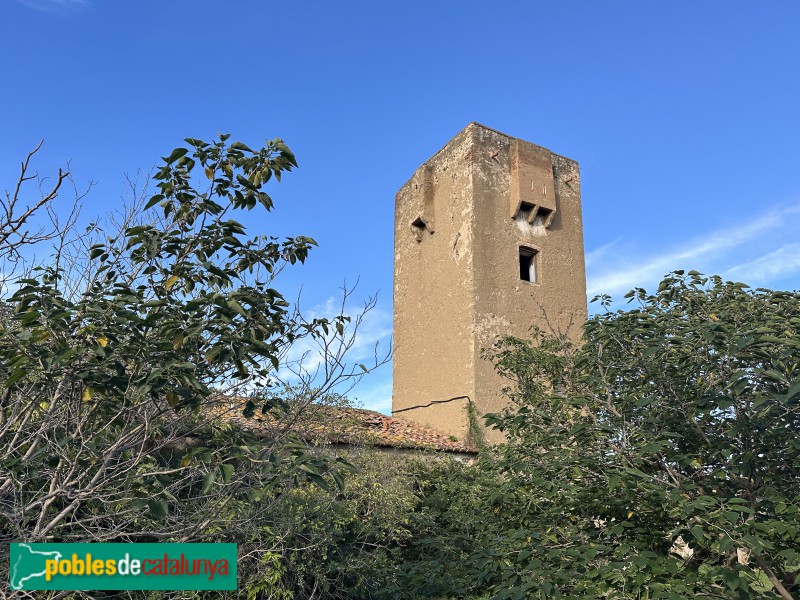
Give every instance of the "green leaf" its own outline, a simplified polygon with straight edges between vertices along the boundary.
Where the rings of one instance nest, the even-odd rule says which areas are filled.
[[[739,587],[740,583],[740,579],[736,571],[729,571],[723,574],[723,580],[730,590],[735,591]]]
[[[234,468],[233,464],[223,463],[220,468],[221,469],[222,479],[224,483],[229,483],[230,480],[234,472]]]
[[[239,314],[245,317],[249,316],[247,312],[241,305],[241,304],[234,299],[230,298],[227,302],[228,307],[232,309]]]
[[[328,490],[330,486],[326,480],[321,476],[317,474],[313,473],[306,473],[307,480],[308,479],[318,487],[324,490]]]
[[[9,388],[16,383],[25,377],[28,371],[24,369],[18,369],[13,371],[9,377],[5,380],[4,385]]]
[[[726,536],[720,541],[719,548],[720,552],[726,553],[733,548],[736,544],[734,540],[727,536]]]
[[[214,471],[208,471],[204,476],[202,482],[201,493],[206,495],[211,488],[216,478],[216,475]]]
[[[331,471],[331,475],[338,488],[340,492],[344,492],[345,487],[345,483],[344,479],[340,473],[336,471]]]
[[[158,194],[151,197],[143,209],[146,210],[152,207],[156,204],[164,200],[164,195]],[[129,231],[129,234],[137,232]]]
[[[774,381],[780,382],[784,382],[786,379],[784,375],[776,371],[772,370],[766,370],[762,372],[764,376]]]
[[[696,525],[692,527],[691,526],[690,530],[694,538],[698,541],[702,542],[704,538],[704,532],[701,526]]]
[[[172,152],[168,157],[164,159],[169,165],[174,162],[180,158],[186,155],[189,149],[178,147],[180,148],[175,148]]]
[[[631,474],[644,479],[650,479],[650,477],[646,474],[640,470],[636,468],[629,468],[625,469],[625,471]]]
[[[151,516],[159,520],[164,518],[168,513],[168,505],[166,501],[155,499],[148,499],[147,504]]]

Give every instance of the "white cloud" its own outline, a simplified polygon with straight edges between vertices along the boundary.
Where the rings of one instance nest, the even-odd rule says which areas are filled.
[[[610,250],[614,247],[618,245],[622,238],[617,238],[617,239],[605,244],[594,250],[587,252],[585,256],[585,264],[587,268],[598,262],[601,259],[607,256]]]
[[[727,277],[736,278],[746,282],[755,282],[759,283],[772,280],[796,273],[800,270],[800,243],[789,243],[752,261],[733,267],[724,273]]]
[[[708,273],[731,272],[744,253],[751,257],[762,252],[760,281],[767,281],[784,274],[786,269],[798,269],[791,255],[792,244],[785,245],[782,250],[775,250],[775,245],[783,243],[784,237],[793,236],[800,226],[800,203],[785,207],[775,208],[741,226],[713,231],[703,237],[687,242],[680,248],[649,256],[637,249],[625,253],[618,250],[612,260],[608,260],[609,248],[617,244],[617,240],[586,254],[591,258],[588,280],[587,293],[590,298],[601,293],[616,295],[626,292],[634,287],[645,287],[653,285],[669,272],[676,269],[694,269]],[[742,273],[751,273],[759,267],[758,260],[740,266]],[[769,256],[777,262],[769,268],[764,268]],[[644,255],[640,260],[627,258]],[[746,265],[751,265],[750,270],[745,271]]]
[[[344,360],[351,366],[362,362],[367,368],[371,368],[384,357],[390,348],[392,332],[392,315],[379,304],[364,314],[358,326],[352,346],[347,350]],[[297,372],[312,374],[319,369],[325,369],[325,352],[318,340],[307,337],[294,343],[287,353],[284,362],[288,366],[282,366],[277,375],[283,382],[292,385],[300,382]],[[326,318],[331,320],[341,312],[341,298],[331,297],[324,302],[307,311],[307,318]],[[356,316],[362,307],[350,309],[345,308],[345,314],[350,314],[352,319],[345,329],[345,338],[348,338],[356,326]],[[335,354],[338,349],[332,330],[326,340],[333,343],[332,350]],[[383,399],[370,399],[368,403],[383,406]],[[374,375],[370,373],[367,378]]]

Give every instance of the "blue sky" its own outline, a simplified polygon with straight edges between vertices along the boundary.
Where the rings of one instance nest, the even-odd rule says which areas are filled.
[[[20,158],[43,137],[46,143],[37,167],[43,175],[70,161],[77,183],[97,182],[85,202],[84,219],[100,214],[121,201],[125,173],[145,172],[187,136],[209,138],[222,131],[251,144],[281,136],[297,154],[301,167],[270,192],[278,204],[275,213],[249,222],[253,232],[313,236],[321,246],[284,281],[289,296],[302,287],[304,304],[323,313],[344,281],[358,281],[361,296],[379,292],[380,302],[366,324],[358,350],[366,355],[373,341],[387,342],[391,332],[393,195],[418,166],[468,123],[474,120],[580,161],[589,292],[621,295],[633,286],[653,287],[670,269],[691,268],[760,286],[800,289],[800,68],[800,3],[722,1],[697,3],[611,2],[297,2],[173,0],[3,0],[0,10],[0,74],[2,81],[0,132],[0,182],[8,188]],[[391,369],[384,366],[352,393],[369,408],[390,409]]]

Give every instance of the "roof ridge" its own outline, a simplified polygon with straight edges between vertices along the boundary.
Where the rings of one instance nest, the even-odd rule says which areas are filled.
[[[475,454],[478,450],[469,444],[452,438],[434,429],[420,425],[405,418],[386,415],[375,410],[346,406],[338,406],[315,404],[315,408],[328,412],[328,420],[314,420],[313,412],[307,413],[308,420],[303,420],[302,413],[296,422],[299,435],[307,441],[353,444],[363,441],[379,446],[410,449],[433,450],[447,452]],[[247,401],[242,398],[221,398],[222,404],[230,403],[227,410],[221,408],[219,401],[209,410],[224,421],[254,431],[266,434],[275,432],[269,425],[270,421],[276,425],[276,420],[267,414],[248,419],[237,409]],[[345,418],[351,418],[353,423],[347,423]],[[340,414],[331,416],[330,411]]]

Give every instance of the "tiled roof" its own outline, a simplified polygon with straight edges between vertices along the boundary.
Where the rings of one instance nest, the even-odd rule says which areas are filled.
[[[475,454],[477,450],[467,442],[455,440],[432,429],[426,428],[404,419],[391,417],[370,410],[342,407],[310,405],[292,426],[305,441],[332,444],[374,445],[384,447],[407,449],[421,449],[446,452]],[[212,410],[223,420],[251,430],[273,434],[283,427],[274,417],[257,412],[250,419],[243,417],[241,404],[225,400]]]

